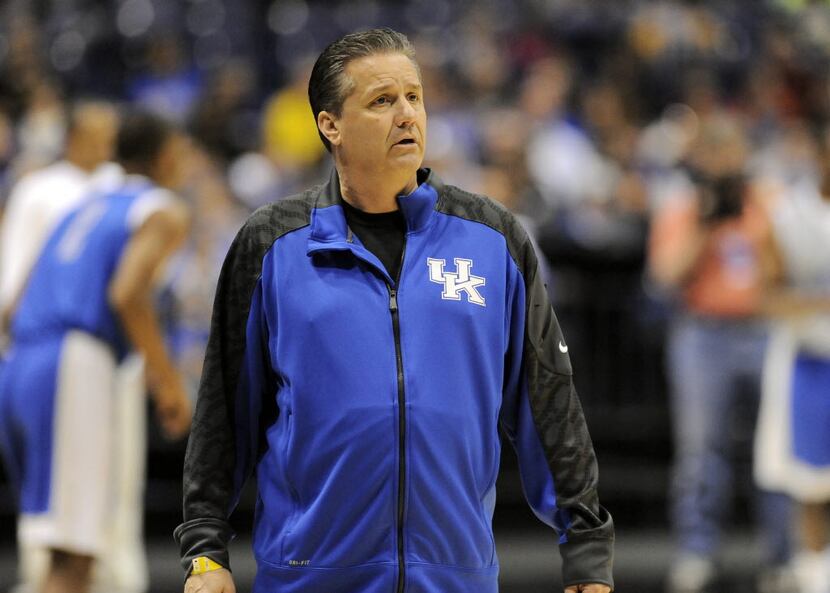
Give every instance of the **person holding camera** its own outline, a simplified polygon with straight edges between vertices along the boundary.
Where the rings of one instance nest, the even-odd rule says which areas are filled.
[[[685,165],[690,184],[687,192],[666,199],[653,220],[649,248],[648,267],[651,279],[677,297],[678,307],[669,332],[667,347],[667,373],[670,391],[675,457],[670,495],[671,521],[678,549],[668,577],[668,593],[695,593],[707,590],[718,578],[717,553],[731,499],[735,437],[732,428],[747,394],[756,405],[766,343],[766,324],[761,314],[764,287],[770,264],[766,259],[765,245],[770,239],[770,226],[746,172],[748,148],[742,123],[735,117],[719,114],[702,120],[698,133],[689,150]],[[768,580],[782,580],[789,557],[786,515],[790,504],[782,494],[759,493],[757,512],[764,542],[765,564]]]

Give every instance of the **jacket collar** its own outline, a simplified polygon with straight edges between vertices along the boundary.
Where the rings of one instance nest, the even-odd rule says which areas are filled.
[[[348,249],[353,235],[348,227],[340,202],[342,198],[337,170],[333,169],[329,181],[320,187],[311,217],[311,229],[308,249],[309,253],[322,249]],[[424,168],[417,171],[419,186],[409,194],[398,196],[397,201],[407,223],[407,233],[416,232],[426,227],[432,218],[439,193],[443,190],[443,182],[429,169]]]

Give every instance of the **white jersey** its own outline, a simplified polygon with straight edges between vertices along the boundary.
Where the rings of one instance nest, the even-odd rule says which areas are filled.
[[[795,187],[788,199],[780,200],[772,215],[772,219],[776,240],[780,249],[789,285],[808,296],[830,297],[830,203],[824,201],[817,188],[806,182]],[[830,314],[816,314],[802,317],[788,323],[801,350],[830,359]]]
[[[8,199],[0,231],[0,310],[6,310],[14,305],[25,284],[31,269],[48,237],[59,221],[73,208],[90,194],[110,190],[122,181],[123,173],[120,167],[113,163],[106,163],[90,174],[66,161],[61,161],[25,176],[15,185]]]

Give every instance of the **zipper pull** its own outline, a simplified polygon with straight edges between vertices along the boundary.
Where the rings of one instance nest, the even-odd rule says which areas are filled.
[[[396,289],[390,289],[390,299],[389,303],[390,311],[394,312],[398,310],[397,297],[397,293]]]

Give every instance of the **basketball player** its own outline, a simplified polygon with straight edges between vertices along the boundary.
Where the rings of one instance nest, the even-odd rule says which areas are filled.
[[[68,212],[93,193],[114,189],[124,179],[121,167],[112,161],[118,122],[117,110],[112,104],[98,100],[79,100],[68,111],[65,151],[62,160],[25,176],[15,186],[8,200],[0,229],[0,343],[7,343],[9,320],[39,253],[55,226]],[[119,430],[114,446],[118,473],[112,477],[114,511],[108,526],[109,535],[105,554],[98,558],[95,567],[94,590],[104,593],[143,593],[148,587],[147,564],[142,535],[146,448],[146,388],[141,357],[134,352],[120,364],[117,372],[116,403]],[[19,572],[19,585],[13,589],[14,593],[31,593],[39,590],[48,572],[50,554],[47,549],[18,541]]]
[[[114,468],[116,367],[133,348],[143,356],[159,419],[169,437],[181,437],[189,427],[190,407],[182,382],[165,349],[152,300],[153,285],[162,266],[187,234],[188,216],[183,205],[166,188],[177,184],[185,139],[161,119],[139,112],[125,118],[118,133],[116,156],[126,175],[120,187],[87,199],[61,221],[42,250],[11,318],[11,345],[0,375],[0,437],[10,475],[18,486],[20,508],[19,541],[51,550],[49,570],[41,589],[45,593],[86,593],[90,587],[95,559],[104,555],[112,512],[112,479]]]

